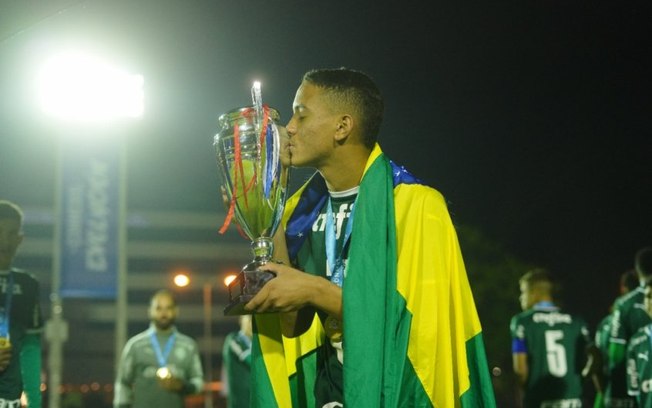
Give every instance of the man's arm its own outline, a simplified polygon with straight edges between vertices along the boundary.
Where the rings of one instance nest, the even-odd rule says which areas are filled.
[[[42,362],[41,349],[41,333],[43,326],[43,322],[41,310],[39,302],[39,283],[33,275],[29,275],[30,281],[26,282],[26,292],[30,294],[31,300],[31,321],[27,327],[26,333],[22,341],[19,357],[21,372],[21,376],[23,383],[23,389],[27,398],[29,408],[38,408],[42,407],[41,382],[40,378]]]
[[[626,354],[626,344],[621,343],[612,341],[609,345],[609,352],[608,356],[609,360],[609,370],[611,370],[620,364],[624,362]]]
[[[267,282],[259,292],[245,307],[248,311],[257,312],[276,311],[285,313],[282,319],[283,330],[289,333],[296,332],[299,327],[299,320],[294,318],[290,315],[286,315],[287,312],[297,312],[306,307],[312,307],[321,310],[338,319],[342,319],[342,291],[340,287],[323,278],[306,273],[286,265],[270,263],[263,267],[275,273],[277,277]],[[303,311],[296,316],[298,317],[307,312]],[[293,322],[297,322],[292,330]],[[313,316],[308,311],[307,315]]]
[[[626,371],[627,381],[627,393],[631,396],[635,396],[639,395],[640,390],[639,375],[637,365],[636,363],[637,359],[637,352],[636,348],[629,346],[631,347],[626,348],[626,361],[627,367]]]
[[[114,408],[130,408],[133,400],[133,393],[132,389],[133,379],[133,358],[131,354],[132,343],[128,342],[123,351],[121,357],[118,371],[114,387],[114,399],[113,404]]]
[[[528,351],[525,336],[525,328],[518,315],[512,318],[510,322],[510,331],[512,343],[511,347],[512,351],[513,370],[519,380],[519,384],[522,390],[525,386],[529,375],[528,356]]]
[[[309,328],[312,315],[314,315],[314,311],[308,308],[304,308],[300,310],[280,313],[280,318],[282,334],[287,337],[295,337],[304,333]],[[284,226],[280,225],[273,238],[273,258],[275,262],[288,265],[291,264],[285,238]],[[282,170],[289,171],[285,165]]]
[[[204,388],[203,371],[201,363],[198,349],[196,344],[195,344],[192,361],[192,363],[189,374],[189,378],[188,382],[190,386],[183,390],[187,393],[201,393]]]
[[[622,303],[616,302],[611,322],[611,329],[609,338],[608,353],[608,370],[610,371],[624,363],[626,355],[627,343],[627,339],[631,336],[625,330],[625,325],[623,319],[623,308]]]
[[[28,333],[24,337],[20,353],[20,359],[21,373],[24,391],[27,398],[29,408],[40,408],[42,405],[42,400],[40,387],[41,383],[40,375],[42,362],[41,355],[41,337],[39,333]]]
[[[529,372],[528,364],[527,359],[527,353],[520,352],[516,352],[512,354],[513,358],[513,369],[519,380],[519,384],[523,387],[526,384]]]
[[[311,275],[291,267],[283,228],[279,227],[273,239],[274,247],[274,258],[275,262],[266,264],[263,269],[274,272],[277,276],[266,284],[261,290],[246,306],[247,310],[255,312],[276,311],[281,312],[280,317],[283,336],[295,337],[305,332],[310,326],[314,318],[315,308],[319,309],[339,319],[342,319],[342,291],[338,286],[323,278]]]
[[[599,349],[594,343],[590,343],[586,348],[587,361],[582,371],[582,376],[585,378],[590,378],[595,388],[596,393],[600,394],[604,392],[605,383],[604,372],[603,368],[604,364],[601,351]]]

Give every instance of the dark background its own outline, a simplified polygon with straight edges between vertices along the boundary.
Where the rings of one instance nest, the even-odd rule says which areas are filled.
[[[569,309],[583,314],[593,328],[616,296],[618,275],[632,267],[635,250],[652,243],[650,56],[650,10],[649,1],[599,1],[407,2],[341,1],[319,2],[291,0],[197,1],[0,1],[0,195],[28,206],[51,206],[56,127],[35,108],[33,80],[39,62],[63,46],[98,50],[145,77],[145,116],[129,129],[129,208],[222,212],[212,147],[218,114],[249,103],[252,80],[262,80],[263,101],[280,110],[283,124],[291,114],[291,103],[302,74],[310,68],[347,66],[365,71],[376,80],[386,99],[386,114],[379,141],[388,155],[444,194],[455,223],[480,231],[485,239],[500,246],[500,251],[525,263],[549,267],[564,284],[564,302]],[[480,286],[493,276],[474,270],[472,284]],[[485,327],[485,336],[508,327]],[[508,309],[515,313],[520,310],[515,296]],[[510,291],[518,292],[516,280]]]

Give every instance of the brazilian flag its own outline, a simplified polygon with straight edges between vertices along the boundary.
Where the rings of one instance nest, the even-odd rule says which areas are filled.
[[[344,403],[346,407],[364,408],[393,407],[495,407],[495,401],[483,343],[481,328],[456,235],[443,197],[436,190],[421,184],[405,170],[391,162],[377,144],[368,161],[357,198],[346,276],[343,284],[344,362]],[[313,387],[316,374],[316,349],[327,339],[318,317],[308,332],[297,338],[289,339],[282,336],[277,315],[256,315],[252,355],[252,407],[314,407]],[[296,255],[328,195],[324,180],[317,174],[288,200],[284,222],[290,257]]]

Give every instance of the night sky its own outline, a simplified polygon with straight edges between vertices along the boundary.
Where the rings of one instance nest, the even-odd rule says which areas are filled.
[[[293,0],[197,1],[1,1],[0,17],[0,195],[31,206],[51,206],[56,128],[35,108],[33,82],[36,68],[45,56],[64,46],[97,50],[145,77],[146,111],[142,121],[125,129],[129,134],[129,208],[222,211],[212,145],[219,114],[249,103],[252,80],[262,80],[263,101],[279,110],[284,124],[291,114],[291,103],[302,74],[310,68],[343,66],[364,70],[376,80],[386,99],[386,115],[379,142],[389,156],[445,195],[455,223],[474,226],[521,259],[550,268],[567,283],[567,306],[584,314],[594,325],[615,297],[618,276],[631,266],[636,249],[652,243],[650,56],[650,7],[648,1],[581,2],[549,0],[489,2],[392,2],[386,7],[375,1],[340,1],[318,2]]]

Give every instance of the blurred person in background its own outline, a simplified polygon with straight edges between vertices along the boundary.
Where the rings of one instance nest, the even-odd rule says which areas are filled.
[[[638,407],[645,408],[652,407],[652,365],[650,361],[652,349],[652,323],[649,323],[638,330],[631,338],[628,343],[627,350],[627,380],[628,394],[636,397]],[[649,276],[652,271],[652,247],[642,249],[637,253],[636,260],[636,269],[645,271],[644,275]],[[644,310],[652,319],[652,280],[647,280],[643,287],[644,299]]]
[[[644,304],[645,300],[645,285],[652,277],[652,269],[646,263],[648,247],[636,252],[634,259],[634,265],[639,281],[639,286],[628,293],[617,298],[614,305],[614,310],[611,321],[611,331],[608,355],[608,369],[609,381],[606,386],[604,399],[605,407],[623,407],[627,408],[636,406],[634,401],[629,395],[627,389],[627,378],[626,355],[627,346],[630,339],[638,330],[652,322],[650,316],[645,310]]]
[[[39,302],[39,283],[32,275],[12,267],[13,260],[23,239],[23,213],[19,206],[7,200],[0,200],[0,407],[21,407],[20,398],[24,391],[29,408],[41,408],[40,378],[41,368],[41,342],[40,335],[43,323]]]
[[[585,322],[582,318],[562,311],[555,305],[553,297],[553,281],[549,271],[542,269],[534,269],[524,274],[519,281],[520,291],[520,301],[523,311],[512,318],[510,325],[512,341],[513,368],[521,383],[523,394],[523,407],[528,408],[563,407],[578,408],[583,406],[583,380],[581,372],[586,360],[586,353],[590,342],[589,331]]]
[[[185,395],[202,393],[204,387],[203,372],[196,342],[191,338],[179,332],[174,324],[179,310],[172,293],[166,290],[159,290],[152,296],[149,310],[150,326],[146,331],[140,333],[129,339],[123,350],[115,385],[114,408],[183,408]]]
[[[249,408],[250,404],[251,343],[252,344],[252,315],[243,315],[239,317],[240,329],[230,333],[226,336],[223,348],[222,356],[223,360],[222,371],[222,394],[227,400],[227,408]]]
[[[590,374],[596,390],[596,394],[594,404],[594,408],[606,408],[605,403],[605,392],[610,381],[608,366],[608,355],[611,332],[611,323],[613,315],[614,303],[609,307],[609,312],[598,324],[596,330],[594,342],[599,352],[595,359],[588,362],[585,371],[588,376]],[[633,268],[621,274],[619,284],[619,297],[624,295],[634,290],[640,285],[637,273]],[[632,406],[632,398],[627,396],[623,398],[616,398],[609,396],[612,406],[620,406],[625,407]]]

